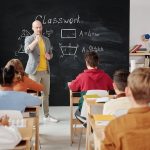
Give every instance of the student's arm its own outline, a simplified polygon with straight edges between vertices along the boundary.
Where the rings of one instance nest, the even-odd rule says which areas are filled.
[[[81,89],[81,81],[80,76],[79,74],[76,78],[76,79],[71,82],[70,81],[68,85],[69,89],[71,89],[73,91],[80,91]]]
[[[27,88],[31,90],[38,91],[43,91],[44,90],[44,86],[41,84],[33,80],[26,76],[25,75],[23,80],[25,81],[23,81],[26,85]]]
[[[22,139],[20,134],[18,130],[16,129],[18,128],[12,127],[0,126],[0,149],[13,149],[21,140]]]

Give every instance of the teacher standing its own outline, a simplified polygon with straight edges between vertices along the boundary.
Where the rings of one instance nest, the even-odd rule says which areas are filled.
[[[29,73],[30,78],[44,85],[43,98],[43,102],[42,104],[44,116],[44,121],[58,122],[58,120],[50,115],[49,112],[49,103],[50,85],[50,70],[49,61],[53,58],[52,47],[49,38],[46,37],[42,35],[42,28],[43,30],[42,24],[39,20],[35,20],[32,24],[32,29],[34,33],[30,36],[27,36],[25,39],[25,44],[24,48],[29,57],[27,63],[25,71],[28,75]]]

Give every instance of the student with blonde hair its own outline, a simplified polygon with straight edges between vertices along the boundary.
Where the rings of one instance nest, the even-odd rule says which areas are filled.
[[[11,60],[7,62],[6,66],[5,66],[6,68],[10,66],[14,66],[15,72],[15,77],[13,83],[13,90],[16,91],[23,91],[27,92],[27,90],[42,91],[43,91],[44,87],[42,84],[38,83],[35,81],[29,78],[25,72],[24,69],[22,62],[18,59],[11,59]]]
[[[129,98],[131,102],[132,106],[131,110],[130,108],[127,114],[119,117],[111,121],[109,124],[105,129],[105,138],[103,141],[101,146],[101,150],[146,150],[150,149],[150,141],[149,143],[150,135],[150,109],[149,105],[150,99],[150,69],[148,68],[140,68],[136,69],[129,75],[128,80],[128,85],[126,88],[126,94]]]

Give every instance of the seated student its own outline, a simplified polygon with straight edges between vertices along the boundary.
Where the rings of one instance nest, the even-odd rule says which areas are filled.
[[[129,73],[129,71],[121,69],[116,71],[115,72],[113,76],[113,86],[116,94],[115,99],[113,99],[105,103],[103,107],[103,114],[108,114],[115,115],[118,111],[118,113],[120,112],[121,113],[121,109],[123,114],[125,112],[130,108],[131,108],[131,103],[128,97],[126,97],[125,93],[125,89],[127,85],[127,80]],[[122,115],[120,114],[118,114],[118,115]]]
[[[19,92],[13,91],[13,80],[15,76],[15,71],[13,66],[9,66],[8,68],[4,68],[3,70],[0,70],[0,110],[18,110],[23,112],[24,111],[26,107],[30,106],[34,106],[41,105],[41,100],[37,97],[31,95],[24,92]]]
[[[109,75],[102,70],[98,68],[99,58],[97,53],[93,51],[91,52],[86,52],[85,55],[85,60],[87,69],[82,73],[81,73],[77,76],[75,80],[74,80],[68,85],[71,90],[74,91],[80,91],[82,96],[85,94],[87,90],[99,89],[100,90],[113,90],[112,80]],[[79,116],[80,116],[80,114],[83,102],[83,98],[81,98],[79,104],[79,108],[76,112],[76,117]]]
[[[146,150],[150,149],[150,141],[149,143],[150,135],[150,124],[150,109],[149,105],[150,101],[150,69],[148,68],[140,68],[136,69],[129,75],[128,80],[128,85],[126,88],[126,94],[129,98],[132,104],[132,108],[130,109],[129,109],[128,113],[115,119],[111,121],[105,129],[105,137],[101,144],[101,150]]]
[[[13,85],[13,90],[16,91],[23,91],[27,92],[27,90],[31,89],[29,90],[39,91],[43,91],[44,87],[42,84],[36,82],[28,77],[24,70],[23,66],[20,60],[18,59],[10,59],[12,60],[8,61],[5,67],[14,66],[16,75],[15,74],[15,78],[13,82],[14,82]]]
[[[10,127],[9,124],[9,120],[8,120],[9,118],[5,115],[6,116],[2,116],[0,119],[0,148],[1,150],[8,149],[14,149],[14,148],[21,140],[21,136],[17,128],[13,126]]]

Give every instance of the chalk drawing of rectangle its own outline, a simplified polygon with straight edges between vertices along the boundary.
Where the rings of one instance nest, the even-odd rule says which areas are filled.
[[[76,29],[61,29],[61,38],[76,38]]]

